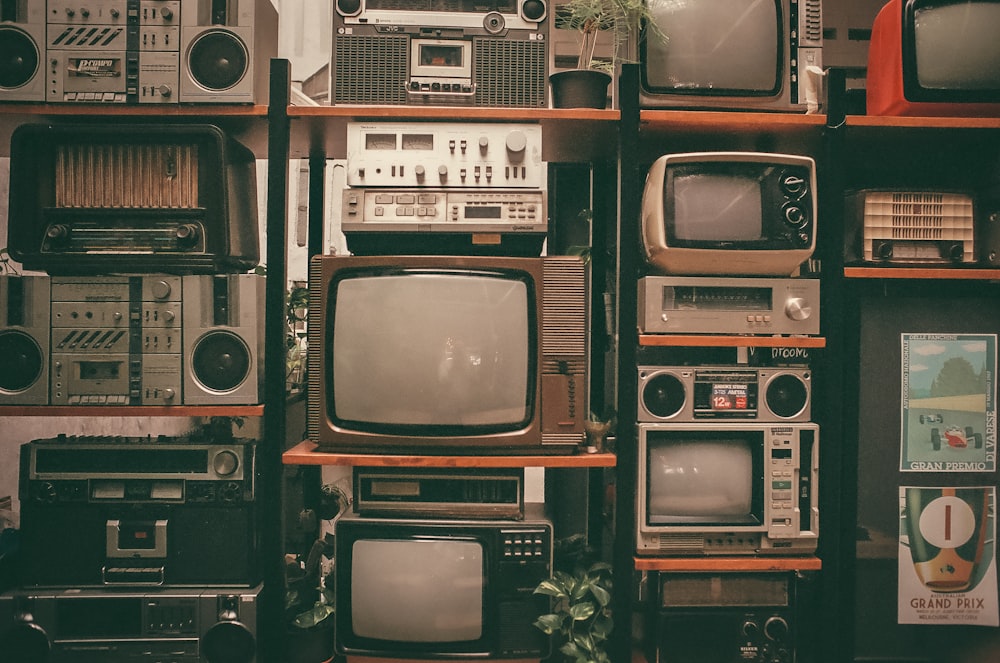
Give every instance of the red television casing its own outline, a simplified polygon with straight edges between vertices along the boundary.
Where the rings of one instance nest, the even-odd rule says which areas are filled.
[[[1000,103],[979,102],[967,103],[940,101],[912,101],[906,98],[904,86],[903,39],[903,17],[906,0],[891,0],[881,9],[874,20],[868,57],[866,100],[866,111],[867,115],[898,116],[947,116],[970,117],[1000,117]]]

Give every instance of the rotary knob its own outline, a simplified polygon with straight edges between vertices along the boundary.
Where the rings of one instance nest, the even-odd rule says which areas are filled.
[[[173,10],[168,7],[163,7],[160,12],[161,18],[165,20],[171,20],[173,17]]]
[[[194,246],[198,240],[199,232],[198,228],[195,224],[187,223],[178,226],[175,232],[175,236],[179,244],[183,246]]]
[[[235,452],[227,449],[219,452],[213,459],[213,467],[216,473],[220,476],[229,476],[235,473],[239,466],[239,459]]]
[[[812,309],[810,303],[805,298],[797,297],[792,297],[785,303],[785,313],[788,318],[797,321],[803,321],[809,318],[812,314]]]
[[[447,180],[448,174],[448,169],[446,165],[440,165],[438,169],[438,173],[441,181],[444,182]]]
[[[506,139],[506,148],[509,154],[514,157],[518,157],[523,155],[527,146],[527,139],[525,133],[519,130],[516,130],[509,133]]]
[[[70,230],[69,227],[63,224],[54,224],[47,229],[46,234],[47,238],[54,241],[62,241],[67,240],[70,234]]]
[[[172,94],[172,89],[168,84],[163,84],[156,88],[161,97],[165,98],[169,98]]]
[[[162,399],[165,401],[173,401],[176,394],[175,390],[171,388],[165,388],[162,393]]]
[[[172,288],[169,282],[164,280],[153,281],[151,285],[151,293],[154,299],[163,300],[168,298],[172,290]]]
[[[486,136],[481,136],[478,142],[479,148],[481,153],[486,153],[489,145],[489,138]]]
[[[418,165],[414,167],[414,172],[418,181],[423,181],[425,174],[425,169],[422,165]]]
[[[785,639],[788,635],[790,630],[788,624],[785,619],[779,616],[772,616],[765,622],[764,629],[765,635],[771,640],[779,642]]]

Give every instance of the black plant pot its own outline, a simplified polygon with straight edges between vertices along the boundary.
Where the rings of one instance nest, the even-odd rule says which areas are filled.
[[[590,108],[605,109],[607,104],[608,87],[612,79],[610,75],[604,72],[590,69],[575,69],[555,73],[550,76],[553,106],[557,108]]]

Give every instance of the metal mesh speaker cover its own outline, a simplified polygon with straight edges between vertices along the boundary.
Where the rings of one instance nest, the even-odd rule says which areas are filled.
[[[337,35],[334,39],[334,64],[331,89],[333,103],[406,104],[405,88],[408,56],[408,38],[404,36],[397,37],[377,36],[349,36]]]
[[[547,106],[546,42],[503,39],[477,39],[474,43],[474,78],[476,85],[475,106],[540,107]]]

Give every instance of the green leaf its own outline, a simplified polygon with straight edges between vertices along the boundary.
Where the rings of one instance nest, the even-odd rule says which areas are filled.
[[[595,613],[596,609],[595,605],[590,602],[583,602],[571,606],[569,610],[570,615],[574,621],[582,621],[587,619]]]
[[[547,635],[552,635],[561,631],[564,620],[563,616],[558,614],[543,614],[538,617],[534,623],[534,626],[539,629]]]
[[[590,588],[591,593],[601,607],[605,607],[609,605],[611,598],[610,592],[597,584],[592,584]]]
[[[533,593],[538,594],[551,596],[557,598],[568,598],[568,597],[563,586],[554,579],[548,579],[540,582],[535,588]]]

